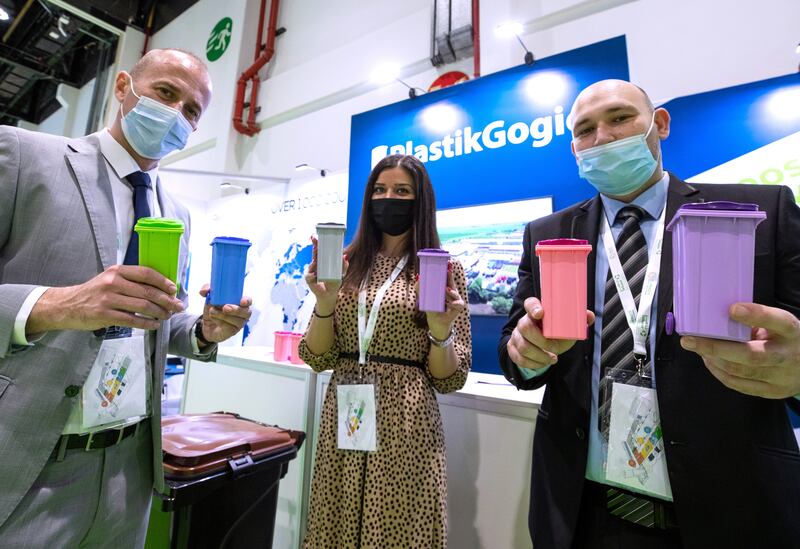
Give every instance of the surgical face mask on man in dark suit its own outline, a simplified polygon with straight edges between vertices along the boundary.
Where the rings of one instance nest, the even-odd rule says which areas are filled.
[[[624,202],[630,201],[663,177],[660,142],[669,135],[669,113],[663,108],[655,109],[637,88],[630,86],[621,86],[611,80],[595,85],[582,92],[575,101],[570,115],[573,137],[571,145],[581,175],[601,193]]]

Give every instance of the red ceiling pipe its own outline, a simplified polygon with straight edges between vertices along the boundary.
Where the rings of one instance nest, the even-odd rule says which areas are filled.
[[[271,0],[270,13],[267,31],[267,39],[266,46],[262,49],[263,26],[267,0],[262,0],[260,10],[255,57],[254,63],[242,73],[237,83],[237,90],[233,120],[234,127],[238,132],[248,136],[252,136],[260,132],[260,127],[256,124],[255,119],[257,112],[257,100],[260,83],[258,71],[269,62],[274,53],[279,0]],[[243,116],[246,89],[248,81],[252,81],[248,120],[244,123]]]
[[[472,0],[472,20],[474,57],[474,77],[479,79],[480,75],[480,23],[479,4],[479,0]]]

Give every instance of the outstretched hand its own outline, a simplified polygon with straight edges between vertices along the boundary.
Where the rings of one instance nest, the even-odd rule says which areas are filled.
[[[569,350],[575,344],[576,340],[560,340],[544,338],[541,327],[541,322],[546,314],[538,298],[530,297],[523,302],[526,313],[517,323],[507,344],[507,350],[512,361],[519,367],[537,370],[555,364],[558,360],[559,355]],[[593,311],[586,310],[586,316],[587,326],[592,325],[595,319]]]
[[[773,399],[782,399],[800,394],[800,320],[786,310],[753,303],[738,303],[731,306],[729,313],[731,319],[752,327],[751,340],[747,342],[736,342],[691,336],[681,337],[681,346],[700,355],[711,374],[729,388],[745,394]]]

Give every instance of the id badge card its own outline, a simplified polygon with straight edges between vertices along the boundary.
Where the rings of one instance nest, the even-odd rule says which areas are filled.
[[[663,499],[673,500],[667,471],[663,435],[661,427],[656,393],[653,388],[614,383],[612,393],[609,436],[606,463],[606,479],[611,483],[642,493]]]
[[[135,332],[132,336],[104,340],[99,353],[83,387],[82,396],[82,428],[88,430],[99,426],[122,422],[130,418],[147,415],[147,372],[144,353],[144,335]]]
[[[377,450],[377,430],[374,386],[370,384],[360,384],[356,385],[337,385],[338,430],[338,448],[345,450],[368,451],[373,452]]]

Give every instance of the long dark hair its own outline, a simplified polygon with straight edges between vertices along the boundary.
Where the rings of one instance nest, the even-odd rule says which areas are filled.
[[[354,238],[345,251],[349,260],[349,267],[343,281],[343,288],[355,292],[368,277],[372,266],[382,244],[382,233],[372,219],[372,197],[375,184],[379,176],[384,170],[399,167],[405,170],[412,178],[415,188],[412,228],[405,244],[405,252],[410,258],[403,272],[409,281],[413,272],[418,272],[417,251],[426,248],[440,248],[440,242],[436,225],[436,208],[434,192],[429,176],[422,162],[415,156],[396,154],[384,158],[378,162],[369,175],[364,194],[358,228]]]

